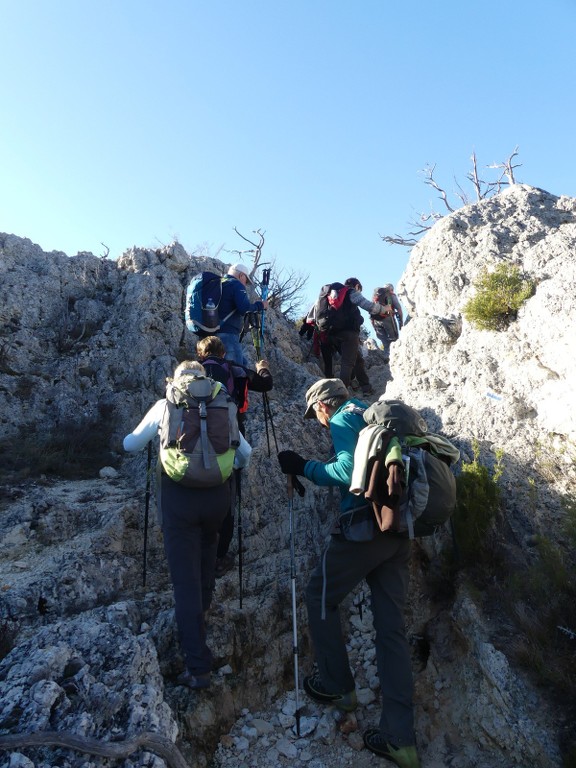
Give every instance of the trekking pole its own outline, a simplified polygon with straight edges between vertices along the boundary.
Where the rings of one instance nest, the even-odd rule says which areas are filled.
[[[262,282],[261,287],[262,288],[261,292],[262,300],[265,301],[267,300],[269,291],[269,284],[271,268],[263,270]],[[261,322],[260,335],[262,347],[264,344],[264,331],[265,313],[263,309],[261,312]]]
[[[268,455],[270,456],[270,440],[268,423],[270,423],[277,453],[278,451],[278,446],[267,392],[263,392],[263,407],[265,427],[268,451]],[[261,342],[260,319],[258,313],[254,313],[254,321],[251,326],[253,343],[256,353],[257,359],[261,360],[261,351],[260,340]]]
[[[278,452],[278,444],[276,436],[274,424],[267,391],[263,395],[265,417],[265,421],[267,420],[269,421],[273,437],[276,452]],[[270,443],[268,437],[268,430],[266,430],[267,434],[268,452],[269,457],[270,455]]]
[[[291,565],[290,567],[291,575],[293,633],[294,676],[295,682],[295,709],[296,731],[298,737],[300,737],[300,716],[299,693],[298,654],[298,641],[296,607],[296,579],[295,556],[294,534],[293,513],[293,492],[294,488],[293,483],[296,478],[287,474],[287,486],[289,517],[290,553]]]
[[[235,470],[236,476],[236,492],[238,503],[238,541],[239,571],[238,569],[239,577],[239,606],[241,610],[243,606],[243,565],[242,542],[242,528],[241,505],[241,469]]]
[[[148,442],[147,461],[146,482],[145,503],[144,530],[143,559],[143,587],[146,587],[147,563],[147,544],[148,532],[149,510],[151,478],[152,443]]]

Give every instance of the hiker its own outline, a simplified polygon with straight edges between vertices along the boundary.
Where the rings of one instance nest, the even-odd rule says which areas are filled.
[[[248,405],[248,391],[267,392],[273,388],[273,379],[266,360],[257,361],[255,371],[233,364],[225,359],[226,350],[221,339],[215,336],[208,336],[198,341],[196,347],[197,357],[205,369],[208,376],[223,383],[235,401],[238,408],[238,419],[240,431],[245,435],[245,416]],[[235,471],[231,478],[231,504],[219,532],[216,562],[216,576],[220,577],[234,565],[234,557],[228,553],[234,530],[234,500],[236,496],[236,487],[237,475]]]
[[[316,326],[320,335],[320,349],[324,363],[324,375],[329,379],[333,374],[333,357],[336,350],[340,355],[340,377],[346,386],[350,385],[354,366],[358,363],[358,379],[363,394],[370,395],[374,393],[363,365],[363,360],[357,361],[360,350],[360,329],[364,320],[358,307],[360,304],[365,309],[379,313],[383,311],[383,307],[368,301],[361,293],[355,296],[356,291],[355,286],[361,284],[354,276],[345,283],[332,283],[322,286],[315,308]]]
[[[306,589],[306,601],[309,625],[315,656],[315,670],[303,680],[304,691],[316,702],[333,705],[344,711],[353,711],[357,705],[354,679],[350,666],[340,622],[340,605],[364,578],[371,590],[373,620],[376,633],[376,657],[382,697],[382,709],[378,728],[368,729],[364,734],[364,745],[377,755],[387,758],[403,768],[419,768],[414,736],[413,689],[410,650],[405,631],[404,614],[409,576],[410,542],[408,538],[374,528],[373,539],[355,542],[344,537],[342,527],[336,522],[320,563],[312,574]],[[362,493],[356,496],[350,492],[354,452],[360,431],[366,426],[362,414],[366,404],[349,397],[348,390],[339,378],[317,380],[306,392],[305,419],[316,418],[320,424],[330,430],[335,458],[327,462],[308,460],[291,450],[279,452],[278,457],[282,473],[302,476],[319,486],[338,486],[341,494],[340,515],[354,509],[361,520],[374,516]]]
[[[385,307],[377,302],[371,302],[362,295],[362,285],[356,277],[350,277],[345,282],[345,286],[350,288],[350,302],[354,305],[363,309],[368,312],[371,318],[381,316],[389,312]],[[350,378],[351,380],[356,379],[361,388],[362,394],[367,395],[373,394],[373,389],[370,384],[368,376],[365,369],[364,358],[362,352],[362,343],[359,338],[357,355]]]
[[[384,351],[384,363],[388,364],[390,360],[390,344],[399,339],[399,332],[403,326],[403,311],[399,300],[394,292],[394,288],[392,284],[386,284],[384,287],[374,289],[373,300],[389,308],[387,315],[383,317],[372,316],[371,321],[376,335],[378,339],[382,343]]]
[[[212,663],[212,654],[206,643],[205,613],[210,606],[213,590],[218,531],[230,507],[230,484],[226,482],[209,487],[187,487],[169,477],[161,464],[156,493],[163,534],[164,546],[174,591],[176,621],[186,667],[178,678],[178,683],[193,689],[209,688]],[[162,398],[153,405],[135,429],[124,438],[123,445],[126,451],[140,451],[157,435],[169,408],[168,398]],[[205,376],[205,370],[198,361],[183,361],[174,371],[174,382],[181,376]],[[242,448],[236,452],[236,461],[241,458]],[[172,381],[168,379],[167,394]]]
[[[249,362],[244,353],[240,339],[240,335],[243,329],[245,314],[253,312],[260,312],[268,309],[268,302],[259,300],[251,303],[246,292],[246,285],[252,282],[249,276],[249,269],[242,262],[231,265],[222,281],[222,295],[219,307],[220,318],[225,318],[222,323],[220,329],[216,334],[223,341],[226,351],[226,359],[233,361],[248,368]]]

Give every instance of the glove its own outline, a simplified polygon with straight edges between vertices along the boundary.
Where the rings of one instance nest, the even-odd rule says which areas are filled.
[[[290,450],[278,452],[278,459],[280,464],[281,470],[284,474],[304,476],[304,468],[307,461],[297,453]]]

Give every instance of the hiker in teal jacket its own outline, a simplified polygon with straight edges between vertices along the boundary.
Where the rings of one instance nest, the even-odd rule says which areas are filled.
[[[411,657],[404,624],[404,612],[409,579],[410,539],[371,527],[376,532],[366,541],[351,540],[344,535],[345,528],[336,523],[320,563],[311,575],[306,592],[309,627],[314,647],[316,670],[302,681],[307,696],[320,703],[331,704],[344,711],[353,711],[357,705],[354,677],[351,671],[340,619],[340,604],[364,578],[370,587],[373,620],[376,631],[376,657],[382,697],[382,709],[378,728],[369,728],[364,734],[364,743],[369,750],[403,768],[420,768],[415,746]],[[320,379],[306,393],[306,418],[315,418],[330,431],[334,448],[334,458],[328,462],[307,460],[294,451],[283,451],[278,454],[281,469],[285,474],[303,476],[319,486],[338,486],[341,494],[340,520],[345,512],[357,507],[360,518],[374,514],[363,497],[351,494],[349,490],[352,475],[354,451],[360,432],[366,425],[362,417],[363,403],[349,399],[348,391],[340,379]]]

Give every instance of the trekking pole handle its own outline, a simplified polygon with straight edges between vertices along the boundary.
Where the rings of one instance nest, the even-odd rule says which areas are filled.
[[[293,494],[295,488],[297,492],[302,498],[305,494],[305,488],[296,475],[287,475],[287,491],[289,500],[293,499]]]

